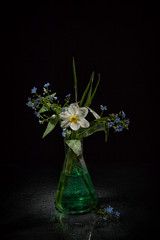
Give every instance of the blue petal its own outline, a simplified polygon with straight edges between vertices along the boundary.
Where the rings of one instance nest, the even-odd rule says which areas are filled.
[[[44,87],[49,87],[50,85],[50,83],[46,83],[45,85],[44,83]]]

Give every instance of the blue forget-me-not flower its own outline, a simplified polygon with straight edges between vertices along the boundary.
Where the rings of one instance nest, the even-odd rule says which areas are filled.
[[[38,88],[34,87],[33,88],[31,91],[31,93],[36,93],[37,89]]]
[[[47,91],[45,87],[43,89],[44,93],[47,93]]]
[[[35,110],[34,115],[35,113],[36,117],[41,118],[41,115],[37,112]]]
[[[47,83],[45,84],[44,85],[45,88],[50,86],[50,83]]]
[[[122,112],[122,119],[124,119],[126,115],[123,110]]]
[[[109,122],[108,125],[108,127],[111,127],[115,124],[113,122]]]
[[[123,130],[123,126],[117,126],[116,129],[117,132],[119,132]]]
[[[65,133],[66,128],[64,128],[62,134],[63,137],[66,137],[66,131]]]
[[[120,215],[121,214],[117,211],[115,211],[114,213],[118,218]]]
[[[113,211],[113,208],[110,206],[106,208],[104,208],[105,213],[106,212],[107,213],[111,213],[112,215]]]
[[[120,118],[116,118],[115,121],[117,123],[121,122],[120,121]]]
[[[69,98],[71,96],[70,92],[69,94],[65,96],[65,98]]]
[[[106,111],[107,110],[107,106],[100,105],[101,110]]]
[[[127,124],[128,126],[130,122],[130,120],[129,119],[126,120]]]

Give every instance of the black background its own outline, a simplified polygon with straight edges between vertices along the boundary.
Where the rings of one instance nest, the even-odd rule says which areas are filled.
[[[57,92],[58,99],[62,101],[67,94],[71,92],[71,102],[74,102],[74,91],[72,67],[72,57],[75,57],[78,81],[78,92],[79,100],[89,80],[92,70],[101,74],[101,81],[97,93],[91,106],[96,112],[100,113],[100,104],[108,106],[107,114],[123,110],[130,120],[129,130],[117,133],[111,130],[107,144],[104,140],[104,132],[99,132],[84,140],[84,157],[92,177],[100,202],[116,207],[121,214],[120,233],[125,226],[124,239],[151,239],[159,233],[159,161],[158,156],[159,138],[158,134],[159,126],[159,89],[158,80],[159,54],[158,49],[159,41],[158,37],[159,29],[159,8],[154,2],[130,1],[125,3],[112,1],[90,1],[81,2],[75,1],[58,2],[52,1],[16,1],[5,1],[1,6],[1,53],[2,58],[1,99],[0,109],[1,113],[1,162],[3,166],[0,173],[1,191],[1,225],[7,239],[60,239],[54,231],[56,231],[56,223],[49,228],[49,219],[55,210],[53,198],[57,189],[58,181],[64,158],[64,146],[60,128],[57,128],[44,139],[41,139],[46,126],[40,125],[32,110],[26,106],[27,99],[31,96],[31,89],[37,86],[39,94],[43,92],[43,84],[50,82],[52,90]],[[116,234],[114,225],[110,235]],[[102,239],[106,239],[107,234],[104,230]],[[101,238],[95,234],[95,239]],[[84,227],[89,227],[87,222]]]
[[[5,86],[5,96],[2,100],[5,114],[3,127],[5,134],[3,143],[2,154],[7,157],[2,162],[9,163],[40,163],[48,162],[61,165],[63,161],[63,140],[61,136],[61,130],[57,129],[42,140],[42,135],[46,127],[39,124],[32,110],[26,106],[27,99],[31,96],[30,91],[34,86],[38,88],[38,92],[42,92],[44,83],[50,82],[52,90],[57,92],[58,99],[63,101],[65,94],[72,93],[71,103],[74,101],[74,94],[72,70],[72,57],[75,56],[79,91],[79,99],[93,71],[101,74],[101,82],[91,107],[99,113],[99,104],[107,105],[108,109],[107,113],[116,113],[123,109],[130,121],[129,131],[118,133],[111,131],[108,142],[104,144],[104,133],[97,133],[84,140],[84,152],[86,160],[91,163],[120,162],[128,163],[133,162],[158,163],[158,149],[159,140],[156,133],[158,129],[158,75],[158,43],[159,17],[156,5],[142,2],[117,3],[110,1],[103,4],[99,1],[81,2],[71,1],[55,3],[54,1],[46,1],[42,3],[38,1],[24,2],[18,3],[5,3],[2,25],[2,35],[4,55],[3,61],[5,65],[4,69],[6,79]]]

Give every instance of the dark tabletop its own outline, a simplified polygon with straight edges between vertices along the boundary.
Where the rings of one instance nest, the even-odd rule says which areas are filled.
[[[152,239],[160,232],[159,207],[160,198],[159,191],[159,165],[145,164],[110,164],[98,167],[93,165],[88,166],[89,171],[99,198],[99,204],[107,204],[118,210],[121,216],[118,222],[109,222],[101,221],[96,214],[92,213],[77,215],[64,216],[55,210],[54,202],[54,198],[58,182],[61,169],[57,166],[46,164],[42,165],[22,165],[10,164],[6,165],[1,168],[1,232],[3,239],[28,240],[36,239],[40,240],[57,239],[85,239],[90,240],[107,239]]]

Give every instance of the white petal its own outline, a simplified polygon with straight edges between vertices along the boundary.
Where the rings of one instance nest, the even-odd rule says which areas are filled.
[[[90,124],[85,118],[83,118],[78,121],[78,122],[82,128],[87,128],[91,125]]]
[[[88,112],[88,109],[85,107],[81,107],[83,108],[79,108],[77,111],[77,114],[76,115],[80,117],[84,117],[83,118],[87,116]]]
[[[60,114],[59,115],[61,119],[66,120],[68,119],[68,121],[71,115],[67,112],[63,112]]]
[[[96,119],[100,118],[100,117],[96,112],[91,109],[92,108],[87,107]]]
[[[54,114],[50,117],[54,119],[56,116],[55,114]]]
[[[80,128],[80,124],[78,123],[74,124],[76,123],[71,123],[70,126],[71,129],[76,131]]]
[[[69,113],[72,115],[76,115],[77,109],[77,107],[73,104],[71,104],[68,109]]]
[[[62,121],[61,123],[61,127],[64,128],[66,128],[70,126],[70,122],[68,121]]]

